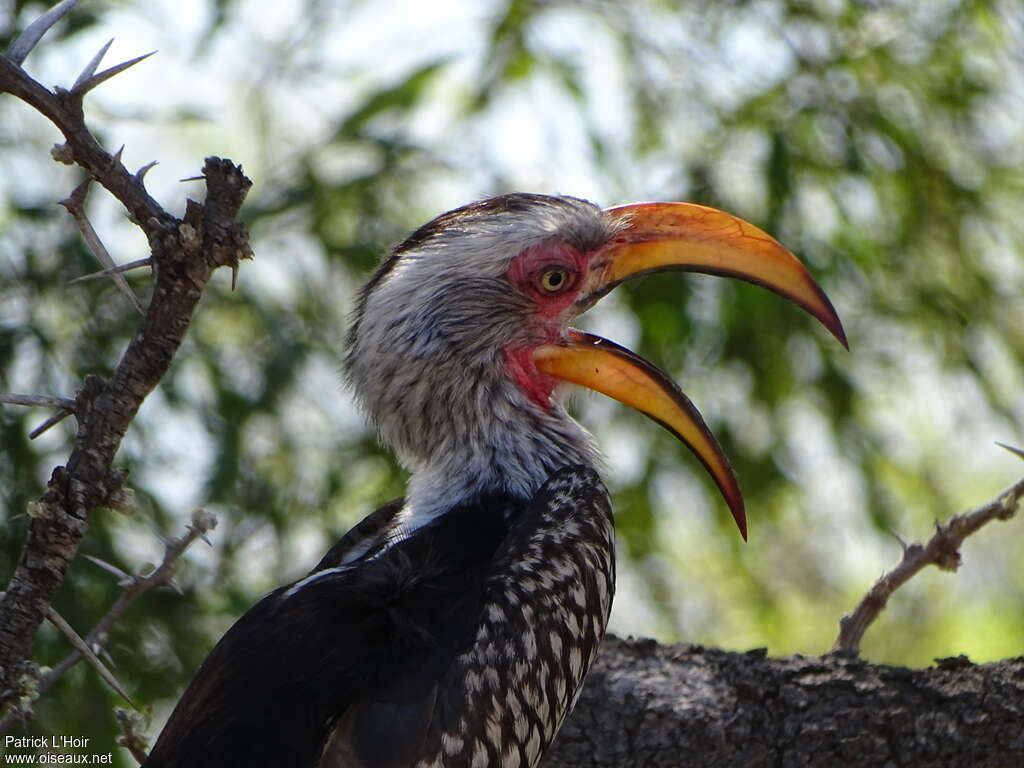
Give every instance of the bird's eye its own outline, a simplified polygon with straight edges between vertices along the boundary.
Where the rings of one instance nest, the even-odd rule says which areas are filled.
[[[570,284],[572,276],[568,269],[557,267],[548,269],[541,273],[539,280],[540,287],[546,292],[551,293],[556,293],[564,289]]]

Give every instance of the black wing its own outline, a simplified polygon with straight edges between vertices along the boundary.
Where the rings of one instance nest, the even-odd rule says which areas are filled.
[[[407,756],[421,744],[433,705],[433,690],[453,647],[465,644],[479,599],[479,584],[490,560],[522,503],[505,498],[491,498],[444,515],[442,520],[368,561],[359,561],[358,553],[377,540],[401,505],[396,501],[371,514],[341,539],[309,576],[262,599],[229,629],[201,666],[171,716],[145,764],[146,768],[202,768],[206,766],[314,766],[336,724],[349,728],[360,760],[349,764],[384,768],[408,764]],[[376,738],[382,727],[387,727],[388,739]],[[355,555],[352,565],[340,564]]]
[[[400,506],[393,503],[375,512],[339,541],[309,576],[262,599],[229,630],[206,659],[171,716],[144,768],[200,768],[235,765],[273,768],[402,768],[439,749],[446,724],[459,725],[459,682],[478,660],[471,660],[485,612],[515,562],[531,534],[552,540],[551,533],[532,529],[559,522],[536,514],[537,501],[550,508],[550,482],[531,503],[493,496],[446,513],[439,520],[380,553],[359,557],[368,542],[377,541]],[[606,509],[608,504],[599,480],[594,476]],[[500,562],[504,574],[494,573]]]

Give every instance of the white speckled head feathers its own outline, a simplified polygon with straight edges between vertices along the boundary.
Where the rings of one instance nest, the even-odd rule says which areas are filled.
[[[480,493],[504,491],[528,499],[553,471],[570,464],[596,465],[598,455],[590,437],[555,401],[549,411],[535,404],[508,375],[501,350],[510,343],[530,344],[535,303],[511,284],[506,275],[514,258],[529,248],[548,243],[567,243],[583,254],[599,248],[617,232],[618,222],[593,204],[576,198],[515,194],[484,200],[440,215],[400,243],[363,288],[352,322],[347,357],[347,375],[356,395],[384,440],[412,474],[407,495],[411,518],[419,524]]]

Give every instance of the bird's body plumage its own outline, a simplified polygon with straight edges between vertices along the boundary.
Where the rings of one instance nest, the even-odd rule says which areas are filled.
[[[533,766],[558,730],[595,655],[607,621],[614,585],[613,525],[608,497],[596,473],[584,467],[569,467],[555,474],[529,502],[497,495],[451,511],[414,535],[375,554],[376,542],[359,557],[349,560],[350,549],[365,547],[365,540],[355,528],[306,578],[266,596],[227,633],[198,672],[145,765],[149,768],[224,766],[317,766],[321,768],[398,768],[402,766]],[[365,520],[381,532],[402,503],[392,503]]]
[[[308,576],[265,597],[236,623],[210,653],[172,715],[144,767],[167,768],[243,765],[253,768],[534,767],[572,707],[607,625],[614,585],[614,538],[610,502],[597,473],[598,455],[591,437],[564,411],[560,381],[599,390],[651,416],[691,447],[717,482],[744,537],[747,529],[742,497],[728,461],[694,406],[666,375],[625,348],[570,328],[568,323],[628,276],[675,269],[736,276],[767,286],[809,310],[843,341],[842,327],[827,299],[795,257],[759,229],[720,211],[684,203],[639,204],[604,210],[577,198],[515,194],[484,200],[443,214],[417,230],[385,260],[360,293],[348,342],[346,373],[357,400],[410,475],[405,499],[374,512],[339,541]]]

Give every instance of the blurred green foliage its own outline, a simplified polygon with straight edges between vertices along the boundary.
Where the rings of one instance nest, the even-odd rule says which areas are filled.
[[[848,354],[802,313],[758,288],[709,278],[657,276],[620,290],[593,313],[592,325],[672,371],[703,411],[736,466],[750,508],[752,543],[739,543],[712,487],[683,448],[635,415],[598,398],[580,397],[579,416],[607,451],[624,564],[614,626],[623,631],[780,653],[827,651],[840,616],[900,552],[891,535],[925,537],[933,520],[994,496],[1020,471],[991,441],[1024,442],[1024,14],[1015,0],[903,0],[893,3],[805,0],[549,3],[497,0],[406,19],[407,4],[307,1],[267,15],[266,6],[232,0],[193,3],[180,19],[167,3],[85,2],[27,61],[66,83],[105,37],[156,39],[165,53],[145,65],[169,93],[148,94],[144,79],[120,78],[86,105],[92,127],[112,147],[131,129],[152,158],[185,157],[173,178],[192,175],[206,152],[242,161],[257,183],[243,212],[253,232],[256,262],[244,265],[237,291],[215,279],[171,373],[141,411],[118,460],[130,469],[139,509],[132,517],[100,511],[82,551],[131,571],[160,558],[160,536],[178,535],[193,506],[205,505],[221,517],[211,548],[195,547],[180,574],[181,590],[147,594],[119,624],[107,647],[118,675],[136,700],[156,707],[154,730],[218,635],[263,593],[310,568],[333,539],[376,505],[403,492],[404,477],[354,412],[340,383],[341,342],[354,288],[391,244],[444,208],[515,189],[585,195],[607,205],[641,199],[688,200],[727,208],[773,233],[810,265],[842,314],[852,346]],[[97,267],[55,201],[67,195],[76,177],[47,159],[55,135],[21,104],[0,96],[0,390],[71,395],[86,374],[109,375],[138,319],[109,284],[66,282]],[[978,661],[1022,653],[1024,646],[1024,535],[1018,520],[970,541],[961,574],[925,573],[901,592],[867,639],[865,654],[874,661],[917,664],[964,651]],[[25,533],[25,509],[70,449],[71,424],[28,441],[43,412],[0,408],[0,575],[10,574]],[[81,665],[39,703],[36,730],[83,734],[112,745],[115,696]],[[83,634],[114,600],[119,588],[107,573],[79,558],[55,606]],[[144,246],[95,191],[90,205],[124,261],[141,256]],[[0,5],[0,48],[42,7],[16,1]],[[45,626],[36,645],[41,663],[53,664],[69,651],[64,639]],[[146,279],[131,279],[144,298]]]

